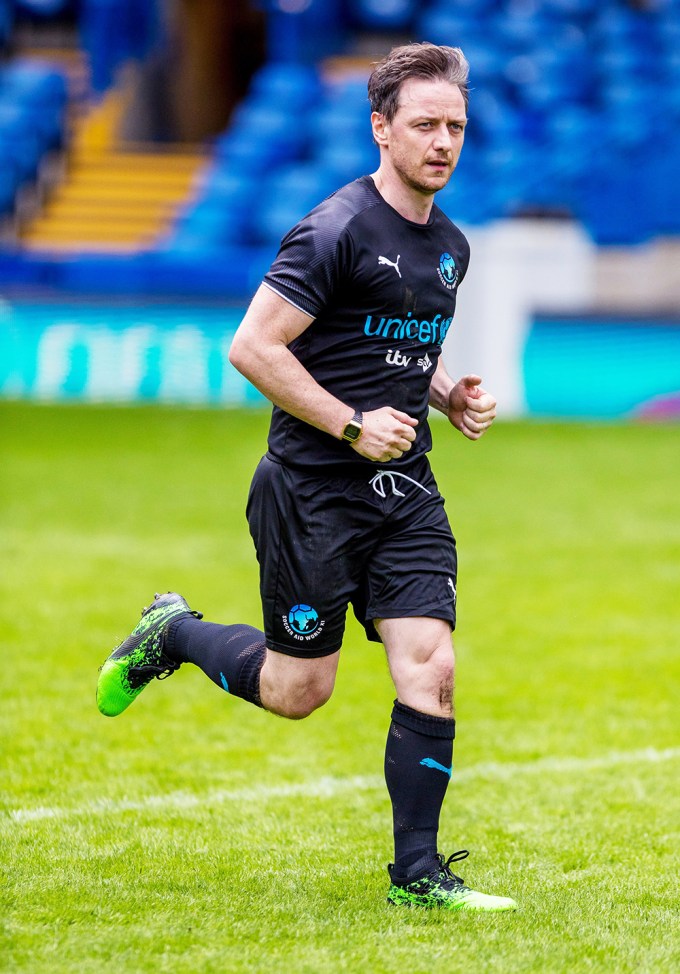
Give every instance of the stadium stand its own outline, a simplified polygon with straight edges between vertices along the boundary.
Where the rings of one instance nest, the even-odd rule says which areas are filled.
[[[375,51],[407,38],[462,45],[471,62],[473,95],[466,147],[458,173],[438,200],[454,219],[469,226],[526,215],[580,220],[597,245],[629,245],[680,232],[680,0],[655,0],[635,4],[620,0],[356,0],[300,6],[298,18],[271,0],[269,10],[269,59],[253,77],[246,97],[232,114],[228,127],[205,146],[186,147],[176,171],[165,180],[174,189],[160,201],[143,182],[124,203],[111,191],[132,160],[115,145],[110,169],[81,155],[61,193],[73,195],[77,177],[110,187],[100,195],[98,227],[108,199],[113,200],[119,229],[127,211],[130,225],[117,238],[128,254],[124,260],[99,236],[79,230],[48,238],[43,233],[49,214],[67,226],[62,202],[55,196],[43,215],[0,251],[0,280],[20,279],[117,291],[130,286],[152,293],[169,286],[194,294],[243,293],[267,263],[285,230],[336,186],[376,167],[377,153],[371,139],[364,82]],[[55,69],[25,60],[0,69],[0,209],[10,214],[20,185],[37,178],[41,156],[66,142],[64,80]],[[80,28],[99,112],[106,99],[115,99],[120,68],[131,58],[142,59],[163,40],[156,7],[127,0],[82,0]],[[0,3],[0,31],[11,30],[12,4]],[[132,147],[138,152],[139,170],[155,168],[147,147]],[[173,165],[168,152],[157,165],[159,187],[163,167]],[[143,210],[156,216],[142,227]]]
[[[587,0],[548,0],[522,3],[487,0],[435,0],[420,14],[410,3],[377,4],[353,3],[353,12],[365,27],[374,27],[390,13],[392,24],[440,44],[460,40],[472,63],[473,103],[463,164],[441,200],[461,222],[480,223],[496,218],[526,215],[571,216],[584,222],[596,243],[637,243],[657,234],[680,234],[680,196],[671,171],[680,169],[679,110],[680,106],[679,5],[670,1],[640,13],[619,0],[594,3]],[[364,77],[316,82],[294,65],[283,64],[262,71],[228,133],[219,141],[211,180],[229,181],[230,195],[225,201],[223,224],[247,243],[272,243],[314,201],[338,184],[367,170],[376,162],[367,121]],[[248,227],[237,227],[230,206],[250,157],[263,152],[261,131],[267,131],[265,168],[275,173],[262,182]],[[286,92],[294,77],[316,108],[289,102]],[[218,201],[210,218],[213,228],[220,223]],[[184,223],[193,221],[190,207],[183,215]]]
[[[48,64],[34,59],[18,58],[0,66],[0,157],[2,161],[2,171],[0,175],[0,204],[2,213],[9,213],[21,188],[37,179],[41,162],[49,152],[59,151],[63,146],[66,100],[66,82],[63,74]]]

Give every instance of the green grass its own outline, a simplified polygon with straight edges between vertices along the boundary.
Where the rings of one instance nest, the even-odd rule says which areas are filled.
[[[178,589],[211,620],[260,622],[256,564],[243,513],[248,482],[264,444],[267,415],[162,409],[54,408],[0,403],[1,646],[0,739],[2,876],[0,971],[33,974],[128,972],[353,972],[663,972],[679,969],[677,890],[680,809],[678,728],[680,547],[678,427],[670,426],[503,424],[474,445],[436,424],[433,460],[460,549],[456,769],[442,817],[441,850],[471,849],[462,875],[472,886],[519,899],[517,915],[448,915],[388,908],[385,864],[391,856],[390,811],[382,780],[383,749],[393,694],[381,650],[350,623],[334,698],[307,721],[288,724],[228,697],[192,667],[151,688],[118,720],[101,718],[93,704],[97,666],[132,627],[154,590]]]

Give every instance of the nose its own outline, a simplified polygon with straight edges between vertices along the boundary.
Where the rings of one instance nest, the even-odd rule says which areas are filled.
[[[436,129],[434,133],[433,148],[441,150],[442,149],[449,150],[452,146],[452,137],[447,125],[441,124]]]

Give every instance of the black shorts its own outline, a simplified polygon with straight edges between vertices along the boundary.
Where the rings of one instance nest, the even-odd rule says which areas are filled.
[[[384,467],[367,468],[365,477],[325,477],[290,468],[265,455],[255,471],[248,499],[247,516],[260,567],[260,585],[267,647],[294,657],[321,657],[337,651],[342,644],[347,606],[351,604],[369,639],[380,641],[372,621],[376,619],[424,616],[445,619],[454,629],[457,567],[456,546],[444,508],[444,504],[425,456],[416,459],[404,473]]]

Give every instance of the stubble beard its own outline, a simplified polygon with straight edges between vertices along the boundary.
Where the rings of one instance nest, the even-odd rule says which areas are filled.
[[[401,178],[410,188],[422,195],[432,197],[447,185],[453,173],[453,169],[447,169],[445,173],[441,173],[441,177],[445,177],[442,182],[433,174],[429,178],[419,174],[415,174],[408,172],[401,172]],[[437,185],[432,185],[433,180],[437,180]]]

